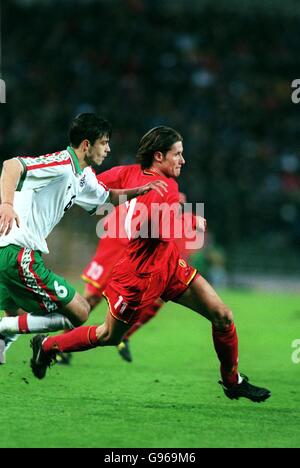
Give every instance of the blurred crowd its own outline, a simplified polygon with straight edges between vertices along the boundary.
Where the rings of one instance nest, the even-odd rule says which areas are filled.
[[[291,81],[300,77],[299,56],[300,40],[298,20],[272,16],[244,16],[208,8],[196,14],[188,9],[176,13],[159,8],[159,2],[136,0],[105,2],[100,1],[86,3],[53,1],[47,4],[22,7],[12,0],[2,7],[2,75],[7,85],[7,104],[0,107],[0,159],[15,155],[36,155],[66,147],[66,133],[70,119],[79,112],[96,111],[113,122],[112,154],[105,166],[133,162],[138,140],[148,128],[161,124],[167,124],[179,130],[184,138],[186,164],[179,182],[181,190],[187,193],[190,202],[205,202],[205,217],[218,242],[224,246],[247,240],[254,240],[271,247],[300,245],[300,157],[298,139],[300,106],[291,103]]]

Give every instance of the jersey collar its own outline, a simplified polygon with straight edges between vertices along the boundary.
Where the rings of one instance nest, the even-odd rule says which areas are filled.
[[[153,170],[148,169],[144,169],[143,172],[145,175],[153,175],[151,176],[157,175],[155,176],[160,175],[159,173]]]
[[[71,160],[73,164],[73,168],[75,173],[80,174],[82,173],[82,171],[79,164],[78,158],[75,152],[72,147],[68,146],[67,149],[71,157]]]

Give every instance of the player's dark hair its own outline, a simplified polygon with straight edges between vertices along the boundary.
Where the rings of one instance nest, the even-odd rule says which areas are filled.
[[[151,167],[154,157],[154,153],[158,151],[165,155],[171,148],[173,144],[179,141],[183,141],[182,136],[175,130],[169,127],[163,126],[158,126],[148,131],[140,140],[136,156],[137,162],[141,165],[142,169],[145,169]]]
[[[111,124],[106,120],[100,117],[93,113],[82,113],[77,116],[74,119],[71,123],[69,131],[69,139],[70,143],[74,148],[78,148],[81,142],[86,139],[93,145],[98,138],[102,138],[104,136],[111,137],[112,129]]]

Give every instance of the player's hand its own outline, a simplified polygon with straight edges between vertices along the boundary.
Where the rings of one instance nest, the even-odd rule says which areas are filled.
[[[138,195],[143,195],[147,193],[151,190],[155,190],[156,191],[162,196],[169,191],[167,190],[168,185],[165,181],[161,180],[156,180],[154,181],[149,183],[143,186],[138,189]]]
[[[0,236],[3,235],[8,235],[12,228],[14,220],[15,220],[18,227],[20,227],[20,223],[19,218],[13,207],[9,204],[4,203],[0,205]]]
[[[206,231],[207,223],[206,219],[199,215],[197,216],[196,217],[196,227],[197,231],[205,233],[204,232]]]

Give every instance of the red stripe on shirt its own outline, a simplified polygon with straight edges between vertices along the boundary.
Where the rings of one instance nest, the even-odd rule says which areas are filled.
[[[62,165],[66,165],[71,164],[71,162],[70,157],[68,160],[64,161],[48,163],[39,164],[30,166],[26,166],[27,171],[38,169],[46,167],[50,167]]]

